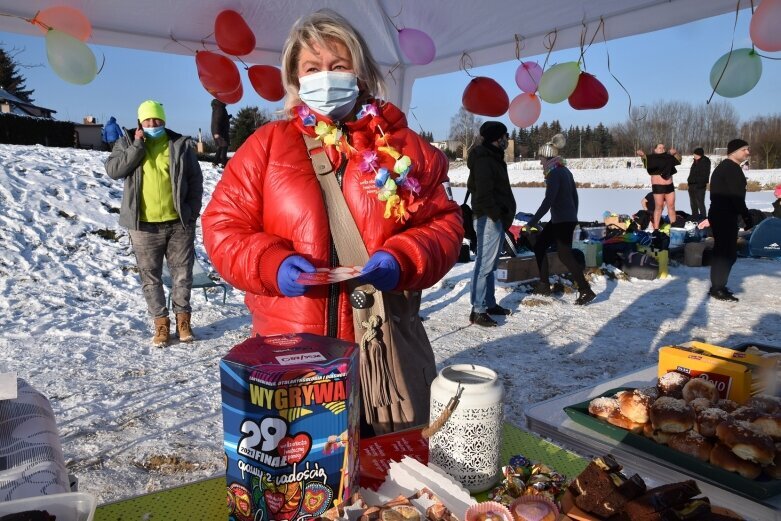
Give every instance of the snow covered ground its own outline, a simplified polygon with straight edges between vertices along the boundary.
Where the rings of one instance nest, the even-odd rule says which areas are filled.
[[[9,368],[49,397],[55,413],[69,470],[78,477],[80,489],[92,493],[104,502],[191,481],[223,472],[223,460],[218,359],[249,334],[250,320],[239,291],[231,290],[224,306],[213,292],[207,302],[200,291],[194,293],[193,326],[199,342],[160,349],[150,347],[151,332],[127,234],[117,223],[123,183],[109,179],[103,170],[104,152],[30,146],[0,146],[0,369]],[[425,293],[422,311],[439,366],[468,362],[489,366],[500,373],[507,389],[506,418],[523,427],[525,409],[532,404],[656,363],[659,346],[697,338],[728,346],[747,341],[781,345],[781,261],[740,258],[732,273],[730,286],[742,300],[737,305],[708,300],[708,268],[671,267],[669,279],[648,281],[614,279],[601,273],[592,277],[597,299],[587,307],[573,306],[574,294],[568,293],[551,298],[531,296],[523,284],[498,284],[498,302],[516,312],[492,330],[468,325],[471,264],[457,264],[445,278]],[[629,213],[637,208],[639,190],[599,191],[614,211]],[[643,186],[647,178],[633,171],[616,169],[608,174],[621,186]],[[206,201],[221,175],[210,164],[204,163]],[[579,181],[603,183],[605,169],[577,171]],[[542,191],[521,193],[533,211]],[[773,195],[759,192],[749,195],[768,207]],[[779,183],[779,172],[751,171]],[[463,167],[452,171],[453,181],[466,180]],[[580,200],[588,201],[595,191],[583,189]],[[199,229],[196,249],[204,255]],[[606,207],[601,200],[593,208]]]

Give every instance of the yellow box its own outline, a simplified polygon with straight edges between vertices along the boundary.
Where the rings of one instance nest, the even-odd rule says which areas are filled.
[[[693,352],[689,348],[678,346],[665,346],[659,350],[658,377],[670,371],[677,371],[692,377],[697,377],[709,380],[715,384],[721,398],[731,399],[740,404],[745,403],[752,394],[752,374],[749,366],[736,362],[723,359],[703,353]]]

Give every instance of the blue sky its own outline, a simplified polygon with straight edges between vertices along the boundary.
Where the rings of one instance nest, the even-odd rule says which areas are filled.
[[[123,126],[135,125],[135,109],[141,101],[151,98],[161,100],[166,107],[170,128],[195,136],[199,127],[209,131],[212,98],[201,86],[197,76],[194,57],[91,45],[99,61],[105,56],[105,66],[96,79],[85,87],[67,83],[54,74],[47,64],[44,38],[0,32],[0,41],[6,50],[23,49],[16,57],[19,63],[36,67],[19,69],[27,80],[27,87],[35,90],[33,95],[36,104],[56,110],[57,119],[79,121],[86,115],[93,115],[102,123],[114,114]],[[716,60],[730,49],[735,12],[669,29],[607,42],[612,72],[631,93],[633,107],[661,100],[687,101],[704,108],[711,91],[708,80],[710,71]],[[451,118],[460,109],[463,90],[471,79],[464,71],[417,80],[413,90],[409,125],[415,129],[433,132],[435,139],[447,139]],[[579,111],[572,109],[566,101],[556,105],[544,103],[538,123],[558,119],[564,127],[619,123],[627,119],[629,98],[608,72],[605,43],[594,42],[585,57],[586,70],[595,75],[608,89],[610,96],[607,106],[599,110]],[[781,82],[781,62],[763,59],[763,74],[757,86],[745,96],[729,99],[744,120],[759,115],[781,113],[781,103],[777,87]],[[514,60],[497,65],[471,68],[470,74],[489,76],[502,84],[511,99],[521,92],[513,79],[519,62]],[[243,70],[244,96],[238,104],[229,106],[229,112],[235,113],[243,106],[255,105],[274,111],[281,103],[268,103],[256,94]],[[751,11],[744,9],[740,13],[735,39],[735,48],[750,46],[748,31]],[[579,49],[571,49],[552,53],[549,64],[578,60]],[[525,57],[543,64],[545,56]],[[507,116],[498,118],[513,128]]]

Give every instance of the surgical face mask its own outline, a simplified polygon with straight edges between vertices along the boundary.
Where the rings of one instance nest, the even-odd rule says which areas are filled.
[[[355,74],[347,72],[338,72],[324,71],[304,76],[299,78],[299,97],[311,109],[334,120],[339,120],[348,115],[355,105],[358,94],[357,78]]]
[[[159,137],[164,134],[165,130],[165,126],[159,126],[157,127],[148,127],[143,128],[143,131],[146,136],[151,138],[155,138]]]

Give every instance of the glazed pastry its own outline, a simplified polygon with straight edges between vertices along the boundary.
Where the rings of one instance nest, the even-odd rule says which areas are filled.
[[[761,472],[761,467],[757,464],[740,458],[736,455],[724,444],[717,442],[711,452],[709,460],[711,464],[722,468],[728,471],[738,473],[744,478],[752,480],[757,478]]]
[[[781,440],[781,413],[776,413],[774,414],[768,414],[762,415],[750,422],[753,430],[760,432],[765,435],[770,436],[775,441]]]
[[[676,450],[695,457],[703,461],[709,461],[713,444],[704,437],[698,433],[692,430],[671,435],[668,441],[667,445]]]
[[[611,424],[634,433],[638,434],[642,433],[644,427],[644,423],[635,422],[621,414],[620,410],[616,410],[608,416],[607,421]]]
[[[644,424],[649,421],[649,410],[650,406],[653,401],[648,395],[636,390],[624,394],[618,399],[619,407],[621,414],[633,422]]]
[[[725,421],[718,425],[716,429],[716,435],[723,444],[730,448],[733,453],[742,459],[763,465],[767,465],[773,462],[775,455],[775,447],[770,437],[756,432],[750,428],[750,426],[742,422],[730,421]]]
[[[697,398],[705,398],[714,404],[720,397],[715,385],[710,381],[703,378],[692,378],[686,383],[682,389],[682,394],[683,398],[687,403]]]
[[[696,414],[695,429],[700,435],[707,437],[714,437],[716,434],[716,428],[721,422],[725,421],[729,418],[729,414],[724,410],[713,407],[698,411]]]
[[[721,399],[717,401],[716,406],[721,409],[729,413],[737,409],[740,406],[735,401],[728,399]]]
[[[672,433],[685,432],[693,427],[695,418],[693,409],[683,400],[667,396],[663,396],[656,400],[651,407],[650,412],[650,416],[651,422],[654,428],[665,432]]]
[[[756,408],[763,413],[769,414],[773,414],[777,412],[781,412],[781,398],[768,395],[754,395],[746,403],[747,406]]]
[[[589,414],[606,420],[613,412],[619,410],[619,403],[617,399],[609,397],[599,397],[594,399],[589,403],[588,410]]]

